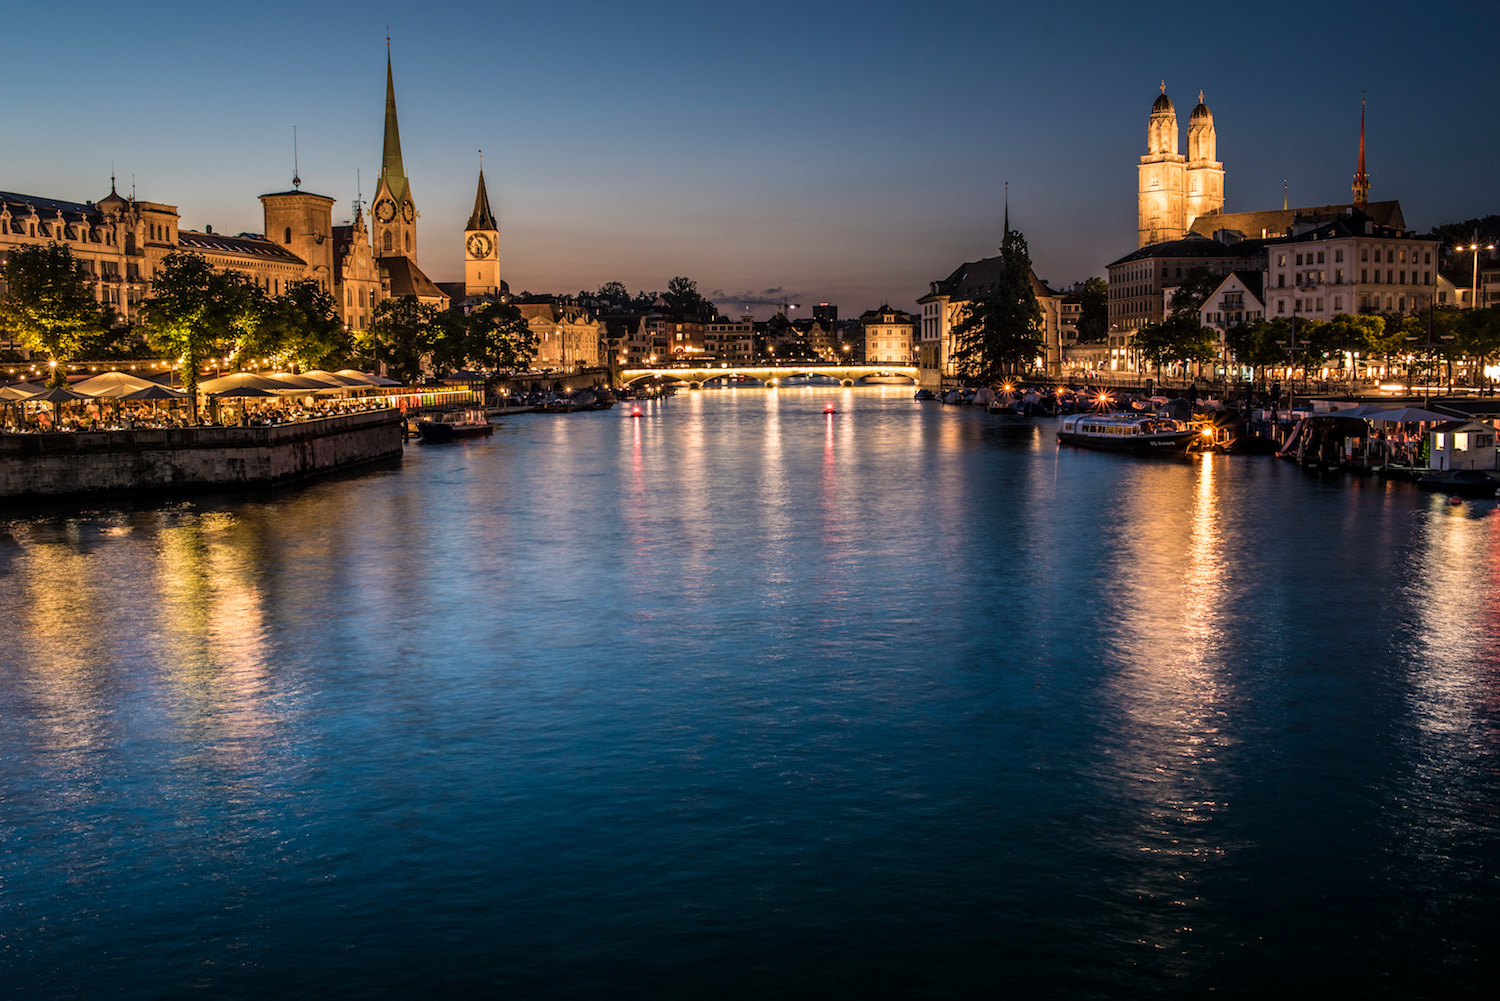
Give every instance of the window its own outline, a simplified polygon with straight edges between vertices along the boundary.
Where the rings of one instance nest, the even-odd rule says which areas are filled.
[[[1278,300],[1277,305],[1277,312],[1283,314],[1285,313],[1285,307],[1286,303],[1285,300]]]
[[[1343,249],[1336,249],[1334,252],[1334,259],[1335,263],[1339,263],[1343,262]]]
[[[1364,283],[1368,282],[1368,269],[1361,269],[1361,282]]]
[[[1406,252],[1405,248],[1402,248],[1399,253],[1399,260],[1401,263],[1405,263],[1406,257]]]
[[[1283,268],[1286,264],[1286,254],[1278,254],[1278,266]]]
[[[1431,261],[1431,255],[1430,251],[1424,253],[1424,258],[1423,263],[1429,265],[1430,265]]]
[[[1317,263],[1321,264],[1325,263],[1325,252],[1319,251],[1317,254]]]
[[[1405,269],[1399,270],[1399,283],[1404,284],[1406,283],[1406,273]]]
[[[1368,261],[1368,247],[1361,247],[1361,261]]]
[[[292,240],[291,227],[286,227],[284,233],[284,244],[290,244]]]
[[[1303,255],[1299,253],[1296,255],[1295,262],[1296,266],[1301,266],[1303,263]]]
[[[1388,248],[1386,252],[1386,263],[1394,263],[1394,252],[1392,249]]]
[[[390,231],[386,231],[383,235],[383,252],[390,253],[393,249],[392,235]]]
[[[1343,275],[1343,269],[1335,269],[1335,284],[1342,284],[1344,280]]]

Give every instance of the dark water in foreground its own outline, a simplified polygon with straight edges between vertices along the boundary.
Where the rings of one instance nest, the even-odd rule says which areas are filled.
[[[403,466],[273,493],[48,514],[0,513],[0,997],[498,997],[1147,996],[1462,996],[1494,981],[1500,919],[1500,518],[1493,503],[1449,504],[1401,485],[1312,477],[1267,459],[1224,457],[1170,463],[1055,448],[1052,424],[1008,426],[981,414],[915,403],[898,390],[702,393],[629,412],[513,418],[488,442],[408,448]]]

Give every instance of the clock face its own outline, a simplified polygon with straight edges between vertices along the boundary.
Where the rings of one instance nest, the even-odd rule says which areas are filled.
[[[378,221],[385,223],[391,222],[395,216],[395,204],[388,198],[382,198],[375,204],[375,215]]]
[[[408,223],[414,222],[415,213],[413,204],[408,200],[403,203],[402,210],[403,219]]]
[[[490,242],[487,236],[477,233],[470,236],[467,242],[467,245],[470,255],[475,258],[484,258],[490,253]]]

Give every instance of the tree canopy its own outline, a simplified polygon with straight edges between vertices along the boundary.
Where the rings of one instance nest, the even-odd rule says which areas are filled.
[[[415,382],[420,376],[423,356],[432,350],[435,338],[440,332],[438,311],[434,306],[420,302],[414,294],[384,299],[375,307],[369,331],[369,342],[373,357],[389,377],[408,383]]]
[[[142,304],[145,334],[154,348],[179,358],[179,371],[196,419],[196,389],[200,364],[219,349],[231,344],[241,335],[254,335],[264,315],[264,295],[248,276],[236,271],[216,271],[199,255],[177,251],[164,258],[154,278],[152,296]]]
[[[1081,295],[1080,312],[1077,327],[1078,340],[1082,343],[1100,343],[1106,340],[1108,335],[1108,284],[1103,278],[1091,277],[1085,282]]]
[[[958,374],[967,381],[982,384],[992,384],[1028,367],[1044,347],[1040,326],[1044,317],[1032,283],[1032,268],[1026,241],[1020,232],[1012,230],[1007,232],[1001,248],[1001,267],[995,287],[966,305],[962,318],[954,326],[955,348],[953,358]]]
[[[19,247],[11,251],[4,273],[10,294],[0,304],[0,327],[30,350],[42,352],[58,363],[53,376],[53,382],[65,381],[65,362],[76,355],[84,339],[103,332],[103,315],[83,266],[67,246],[51,243],[44,246]]]

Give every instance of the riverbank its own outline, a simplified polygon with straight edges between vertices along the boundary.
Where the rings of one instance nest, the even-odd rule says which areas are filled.
[[[394,410],[378,410],[267,426],[213,426],[146,430],[24,434],[0,434],[0,501],[22,501],[47,498],[184,492],[281,484],[402,454],[401,414]]]

